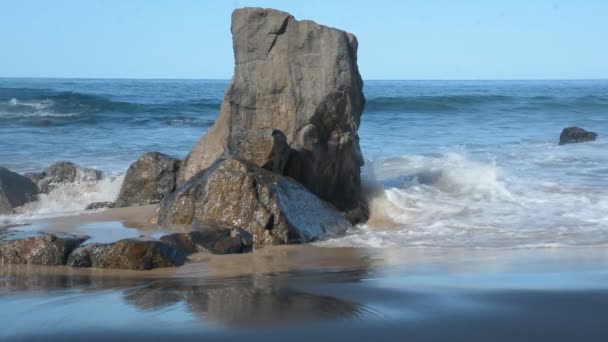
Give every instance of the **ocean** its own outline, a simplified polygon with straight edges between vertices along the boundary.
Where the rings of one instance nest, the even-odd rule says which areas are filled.
[[[395,246],[493,248],[522,248],[608,245],[608,81],[366,81],[364,88],[367,101],[359,133],[366,164],[364,174],[366,188],[374,189],[371,201],[372,215],[370,222],[352,229],[347,236],[318,243],[322,246],[355,246],[388,247]],[[228,80],[116,80],[94,79],[0,79],[0,165],[17,172],[39,171],[56,161],[66,160],[104,171],[106,177],[98,183],[69,185],[59,188],[22,208],[17,215],[1,217],[0,221],[17,222],[42,217],[78,213],[90,202],[115,199],[129,163],[145,152],[157,151],[182,158],[215,121]],[[557,146],[558,138],[562,128],[575,125],[597,132],[600,137],[594,142]]]

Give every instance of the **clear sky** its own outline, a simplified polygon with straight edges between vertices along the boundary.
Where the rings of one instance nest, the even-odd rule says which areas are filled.
[[[149,0],[2,0],[0,14],[0,77],[177,78],[231,78],[233,68],[230,32],[230,13],[234,8],[248,6],[270,7],[288,11],[298,19],[310,19],[355,33],[359,39],[359,64],[362,75],[366,79],[608,79],[608,0],[503,0],[420,0],[416,1],[394,0],[292,0],[167,0],[163,1]]]

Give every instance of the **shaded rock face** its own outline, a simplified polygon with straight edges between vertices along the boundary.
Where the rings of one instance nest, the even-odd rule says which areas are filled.
[[[236,228],[230,229],[226,228],[206,227],[200,230],[187,233],[176,233],[163,236],[160,240],[174,247],[175,249],[183,251],[188,254],[200,252],[215,254],[223,254],[242,253],[251,252],[253,245],[253,236],[249,233],[241,229]]]
[[[110,244],[105,244],[95,243],[82,246],[74,250],[67,261],[67,266],[80,267],[89,267],[119,269],[142,270],[146,270],[163,267],[173,267],[183,265],[186,260],[185,253],[174,248],[160,241],[124,239]]]
[[[357,41],[354,35],[308,21],[298,21],[287,13],[269,9],[245,8],[235,10],[232,16],[233,45],[236,65],[233,79],[226,92],[217,121],[193,148],[179,172],[178,186],[183,185],[197,173],[209,167],[221,156],[231,155],[283,174],[296,180],[318,196],[345,212],[352,221],[367,220],[367,207],[361,193],[360,170],[363,162],[357,133],[365,101],[362,90],[363,84],[357,65]],[[284,149],[277,143],[268,139],[268,129],[282,132],[289,147],[288,159],[282,168],[283,153],[269,152]],[[267,155],[281,156],[269,163]],[[250,155],[259,150],[259,155]]]
[[[584,129],[577,127],[569,127],[564,129],[560,135],[559,145],[563,145],[565,144],[592,141],[596,140],[598,135],[594,132],[587,131]]]
[[[102,172],[94,169],[82,167],[70,162],[62,161],[53,164],[40,173],[29,173],[25,175],[38,184],[41,193],[47,194],[61,184],[83,182],[92,182],[100,180],[103,176]]]
[[[38,188],[36,184],[28,178],[20,175],[0,166],[0,215],[13,213],[13,209],[26,203],[35,200],[38,193]]]
[[[116,203],[107,201],[105,202],[95,202],[91,203],[85,207],[85,210],[92,210],[106,208],[114,208]]]
[[[58,265],[65,265],[70,254],[75,249],[85,241],[88,237],[79,237],[68,235],[64,236],[52,235],[43,235],[20,239],[10,240],[0,242],[0,263],[9,264],[33,264],[53,266]]]
[[[149,152],[138,158],[128,169],[121,188],[118,198],[115,203],[115,207],[122,207],[143,205],[157,203],[167,194],[171,192],[175,189],[175,185],[176,175],[180,165],[180,161],[158,152]]]
[[[162,225],[199,223],[231,227],[239,227],[253,234],[255,244],[281,244],[309,242],[329,236],[344,233],[351,224],[329,204],[321,200],[301,185],[294,181],[247,162],[232,158],[218,160],[207,170],[200,173],[183,186],[162,200],[157,211],[157,223]]]

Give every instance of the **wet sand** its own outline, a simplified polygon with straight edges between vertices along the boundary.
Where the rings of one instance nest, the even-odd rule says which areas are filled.
[[[136,340],[164,340],[172,338],[183,340],[353,340],[462,341],[571,340],[608,341],[608,248],[488,249],[484,250],[416,248],[390,249],[334,248],[307,245],[265,248],[250,254],[221,256],[195,255],[182,267],[141,272],[61,267],[2,265],[0,272],[0,339],[15,340],[106,340],[110,338]],[[42,228],[66,232],[88,231],[99,234],[104,228],[112,232],[97,239],[121,238],[121,234],[157,234],[159,229],[148,224],[145,216],[151,213],[150,207],[132,210],[113,209],[102,212],[32,223],[28,226],[5,228],[10,230]]]

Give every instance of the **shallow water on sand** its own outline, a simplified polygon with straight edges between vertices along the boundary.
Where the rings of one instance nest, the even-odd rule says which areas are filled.
[[[347,338],[356,340],[393,338],[420,341],[442,339],[511,341],[516,339],[567,341],[579,337],[587,341],[602,341],[608,337],[604,319],[608,313],[608,290],[607,251],[596,248],[524,251],[503,250],[487,251],[433,249],[375,250],[302,246],[277,248],[271,251],[258,251],[251,255],[223,257],[188,264],[182,268],[141,272],[72,269],[61,267],[11,266],[0,269],[0,304],[4,309],[0,313],[0,337],[25,339],[40,337],[98,339],[114,337],[151,339],[186,338],[276,340],[322,338]]]

